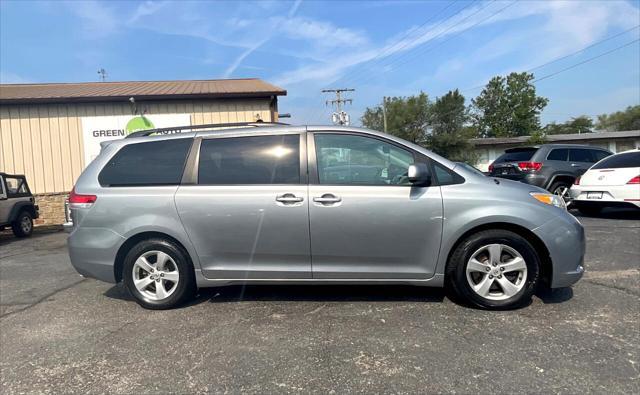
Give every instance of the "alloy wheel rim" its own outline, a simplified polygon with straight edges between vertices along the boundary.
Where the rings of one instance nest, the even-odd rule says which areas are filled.
[[[179,280],[179,275],[178,268],[174,260],[168,254],[161,251],[154,250],[146,252],[137,258],[133,266],[132,272],[134,285],[139,292],[145,297],[151,300],[158,301],[163,300],[171,296],[176,290]]]
[[[569,188],[565,186],[560,186],[554,190],[554,194],[561,197],[566,200],[568,199],[568,197],[567,193],[569,190]]]
[[[525,260],[520,253],[513,248],[504,244],[489,244],[480,248],[473,253],[466,266],[466,277],[469,285],[475,293],[485,299],[499,301],[508,299],[512,297],[522,290],[526,282],[527,276],[527,268]]]
[[[31,229],[31,223],[30,219],[26,216],[24,216],[21,221],[21,227],[23,232],[28,233]]]

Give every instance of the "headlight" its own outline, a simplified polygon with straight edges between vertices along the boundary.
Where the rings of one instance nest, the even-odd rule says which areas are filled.
[[[563,198],[554,194],[546,193],[531,192],[530,195],[535,199],[542,203],[555,206],[566,210],[566,206],[565,202]]]

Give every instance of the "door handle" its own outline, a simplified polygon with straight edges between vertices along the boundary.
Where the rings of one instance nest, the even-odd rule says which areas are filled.
[[[341,198],[336,196],[332,194],[325,194],[320,197],[314,197],[313,200],[315,202],[325,204],[331,204],[341,202]]]
[[[573,167],[577,167],[581,165],[574,163],[569,164]]]
[[[302,197],[298,197],[293,194],[289,193],[285,193],[287,194],[279,195],[276,197],[276,201],[283,203],[298,203],[303,201],[304,200]]]

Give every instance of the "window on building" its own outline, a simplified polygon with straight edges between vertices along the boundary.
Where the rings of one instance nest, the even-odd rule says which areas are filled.
[[[99,175],[99,183],[104,186],[146,186],[169,185],[178,185],[181,180],[187,155],[193,139],[173,139],[132,144],[125,146],[109,160]]]
[[[408,168],[415,161],[411,152],[379,139],[347,134],[335,134],[321,133],[315,135],[316,154],[319,180],[320,184],[337,185],[410,185],[408,178]]]
[[[247,185],[270,184],[300,184],[300,159],[299,134],[287,135],[255,136],[245,137],[204,139],[201,144],[198,177],[198,184],[207,185]]]

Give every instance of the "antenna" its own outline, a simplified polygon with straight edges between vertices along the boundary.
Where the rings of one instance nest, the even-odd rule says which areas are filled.
[[[351,99],[346,99],[342,97],[342,92],[352,92],[356,89],[348,88],[343,88],[339,89],[326,89],[321,91],[324,93],[336,93],[336,99],[332,100],[327,100],[325,105],[335,105],[336,111],[332,115],[332,120],[334,124],[343,125],[349,125],[350,121],[350,117],[343,109],[343,104],[347,103],[352,104],[353,100]]]
[[[107,73],[105,69],[104,68],[100,68],[97,72],[100,76],[101,82],[105,82],[106,81]]]

